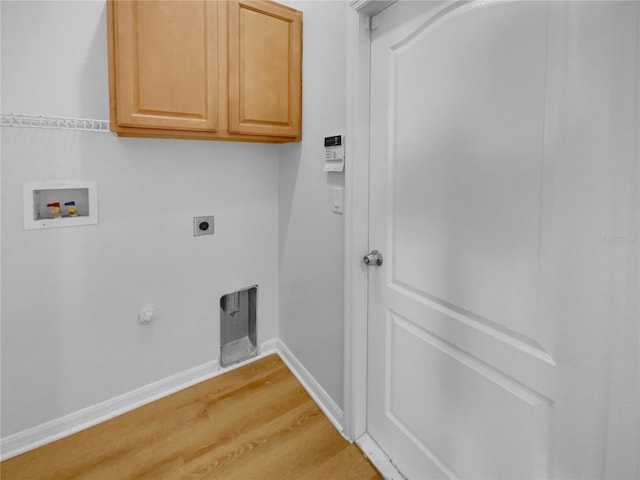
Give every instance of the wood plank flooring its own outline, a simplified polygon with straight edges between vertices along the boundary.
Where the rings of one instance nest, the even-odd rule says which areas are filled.
[[[100,480],[150,479],[224,479],[234,480],[291,479],[328,480],[355,479],[370,480],[382,478],[354,444],[349,444],[334,428],[277,355],[272,355],[174,394],[71,436],[0,463],[0,479],[5,480],[93,479]]]

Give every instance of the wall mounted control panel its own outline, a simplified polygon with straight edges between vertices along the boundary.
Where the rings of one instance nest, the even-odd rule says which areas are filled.
[[[331,172],[344,172],[344,163],[345,157],[343,140],[345,138],[341,135],[336,135],[324,138],[325,154],[325,162],[324,171]]]

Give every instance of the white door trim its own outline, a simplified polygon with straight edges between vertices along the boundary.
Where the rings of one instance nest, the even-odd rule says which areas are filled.
[[[345,164],[345,293],[344,320],[345,324],[344,389],[344,435],[352,441],[366,433],[367,357],[367,271],[360,259],[368,252],[369,149],[370,18],[398,0],[353,0],[347,10],[346,121],[345,139],[347,160]]]

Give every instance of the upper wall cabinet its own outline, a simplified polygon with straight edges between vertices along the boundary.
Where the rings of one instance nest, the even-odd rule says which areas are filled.
[[[280,142],[300,141],[301,136],[301,104],[302,12],[266,0],[246,1],[183,0],[108,0],[108,15],[111,129],[120,135],[183,138],[200,138],[241,141]]]
[[[230,132],[238,134],[273,135],[296,137],[300,135],[301,123],[301,102],[302,14],[274,3],[242,1],[228,3],[229,47],[229,104]]]

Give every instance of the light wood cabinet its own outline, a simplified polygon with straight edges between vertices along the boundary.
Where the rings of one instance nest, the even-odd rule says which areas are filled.
[[[276,3],[229,2],[229,131],[239,134],[272,134],[290,137],[299,135],[301,111],[301,63],[297,59],[301,59],[301,18],[299,12],[292,13]]]
[[[108,17],[111,129],[123,136],[194,138],[245,141],[280,142],[300,141],[301,136],[301,107],[302,13],[296,10],[267,0],[242,1],[183,0],[109,0]]]

